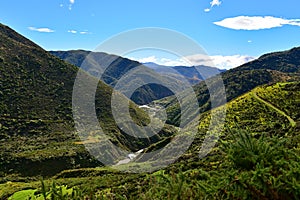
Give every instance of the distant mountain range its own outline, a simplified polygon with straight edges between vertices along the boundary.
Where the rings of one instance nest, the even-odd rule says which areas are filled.
[[[115,87],[117,83],[125,74],[131,70],[141,68],[152,76],[156,75],[140,63],[139,62],[130,60],[122,57],[101,52],[94,52],[82,50],[74,50],[72,51],[50,51],[50,53],[62,59],[87,71],[92,75],[97,77],[100,73],[102,75],[100,79],[111,86]],[[131,96],[128,96],[131,100],[140,105],[148,104],[154,100],[169,96],[173,94],[171,91],[166,88],[156,84],[147,84],[137,89]],[[166,81],[168,81],[174,81],[170,79]],[[138,81],[142,81],[139,78]]]
[[[155,63],[142,63],[146,66],[152,69],[158,73],[163,74],[170,76],[176,77],[179,79],[183,78],[187,80],[193,85],[197,84],[205,79],[201,73],[205,73],[206,74],[210,72],[210,71],[213,72],[212,75],[216,73],[214,72],[217,70],[221,73],[227,71],[224,69],[220,69],[212,67],[206,66],[169,66],[159,65]]]
[[[204,73],[206,77],[212,76],[225,70],[204,66],[186,67],[188,66],[177,66],[171,67],[158,65],[154,63],[144,63],[144,64],[122,57],[101,52],[94,52],[82,50],[73,50],[69,51],[50,51],[50,53],[65,61],[82,68],[94,76],[102,75],[100,78],[106,83],[113,87],[114,87],[123,76],[131,70],[139,68],[142,68],[154,77],[157,76],[156,73],[162,76],[166,83],[183,85],[180,83],[187,80],[190,84],[194,85],[205,79],[203,75]],[[173,95],[173,92],[167,88],[156,84],[148,84],[136,90],[131,96],[126,96],[139,105],[143,105],[162,98]],[[105,64],[108,68],[104,71]],[[154,70],[152,73],[148,68]],[[140,78],[139,81],[143,81]]]

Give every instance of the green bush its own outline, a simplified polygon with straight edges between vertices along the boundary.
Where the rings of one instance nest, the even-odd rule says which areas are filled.
[[[231,140],[223,143],[222,148],[226,155],[226,162],[228,162],[229,168],[227,175],[230,184],[224,187],[223,189],[230,197],[246,199],[299,199],[300,191],[300,167],[299,163],[300,159],[299,155],[299,151],[292,147],[287,148],[287,144],[289,144],[290,138],[268,137],[263,135],[258,138],[253,137],[249,131],[239,130],[232,131],[230,136]]]

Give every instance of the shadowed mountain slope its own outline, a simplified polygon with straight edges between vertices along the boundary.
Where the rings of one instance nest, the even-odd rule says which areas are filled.
[[[25,175],[52,175],[64,169],[102,165],[99,161],[90,156],[83,144],[100,142],[96,135],[86,132],[86,138],[79,138],[76,133],[72,110],[72,95],[74,83],[78,70],[76,66],[67,63],[57,58],[8,27],[0,24],[0,159],[0,177],[5,173],[19,173]],[[174,133],[167,128],[163,129],[160,134],[152,137],[145,137],[140,139],[130,136],[124,132],[116,125],[111,109],[111,96],[113,89],[104,83],[83,72],[86,78],[87,85],[96,83],[98,85],[95,97],[95,108],[99,122],[105,134],[109,136],[112,143],[126,150],[134,151],[147,146],[162,139],[166,135]],[[149,121],[148,115],[131,102],[129,111],[134,121],[141,126],[146,125]],[[121,101],[127,102],[127,98],[121,95]],[[122,156],[117,151],[115,157]]]
[[[101,52],[93,52],[82,50],[74,50],[70,51],[50,51],[50,53],[62,59],[87,71],[92,75],[97,77],[102,73],[101,80],[113,87],[115,87],[118,81],[127,73],[131,70],[139,68],[144,68],[145,70],[149,70],[139,62],[130,60],[126,58]],[[131,95],[131,100],[140,105],[148,104],[154,100],[160,99],[169,96],[173,94],[169,89],[160,85],[156,84],[147,84],[139,88]],[[165,81],[170,82],[175,79],[172,79],[166,77]],[[152,74],[155,74],[154,70]],[[139,81],[138,77],[136,80]]]

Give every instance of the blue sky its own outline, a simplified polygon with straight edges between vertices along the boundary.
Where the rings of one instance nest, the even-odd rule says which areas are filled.
[[[216,62],[218,67],[225,68],[230,68],[268,52],[290,49],[295,46],[300,46],[300,14],[299,10],[300,0],[197,0],[90,0],[32,0],[20,1],[13,0],[0,2],[0,22],[6,24],[38,44],[47,50],[59,50],[82,49],[93,50],[102,42],[114,35],[127,30],[146,27],[158,27],[170,29],[183,33],[198,42]],[[152,55],[148,53],[138,55],[130,55],[131,57],[141,61],[155,61],[161,64],[169,64],[158,55]]]

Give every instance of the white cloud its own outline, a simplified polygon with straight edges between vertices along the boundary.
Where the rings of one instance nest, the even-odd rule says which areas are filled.
[[[222,21],[214,22],[216,25],[236,30],[254,30],[269,29],[278,27],[282,27],[284,25],[289,25],[300,26],[300,19],[290,19],[290,20],[282,18],[279,18],[271,16],[238,16],[236,17],[223,19]]]
[[[70,10],[72,10],[72,7],[75,2],[75,0],[70,0],[69,9]]]
[[[90,32],[86,31],[80,31],[72,30],[68,30],[68,33],[77,34],[81,34],[83,35],[88,34],[92,34]]]
[[[131,59],[135,60],[141,63],[152,63],[150,62],[155,63],[159,64],[157,62],[157,58],[154,56],[149,56],[149,57],[138,59],[132,58],[128,58]]]
[[[161,65],[170,66],[189,66],[192,65],[185,60],[186,59],[180,58],[174,60],[165,58],[164,58],[160,59],[160,61]]]
[[[235,55],[231,56],[212,56],[213,60],[213,62],[217,68],[224,69],[229,69],[237,67],[246,63],[255,60],[253,59],[257,59],[255,57],[244,55]]]
[[[219,0],[213,0],[210,2],[211,6],[211,7],[218,6],[220,6],[222,2]]]
[[[80,34],[89,34],[89,32],[87,31],[81,31]]]
[[[237,67],[243,64],[251,61],[255,59],[254,57],[243,55],[221,56],[223,55],[220,55],[210,56],[199,54],[201,55],[197,55],[189,56],[186,58],[191,61],[194,65],[202,65],[216,67],[220,69],[230,69],[236,67]]]
[[[75,30],[68,30],[69,34],[70,33],[76,34],[78,32]]]
[[[55,31],[48,28],[40,28],[32,27],[28,27],[29,30],[34,31],[46,33],[51,33]]]
[[[219,0],[212,0],[210,3],[211,7],[210,5],[210,8],[207,8],[203,10],[206,12],[210,12],[212,8],[216,6],[219,6],[223,3]]]
[[[129,59],[139,61],[137,62],[144,63],[155,63],[159,65],[170,66],[189,66],[190,64],[183,59],[179,58],[174,60],[173,59],[165,58],[158,58],[155,56],[148,56],[150,57],[140,58],[129,57]]]
[[[220,69],[230,69],[251,61],[255,59],[254,57],[242,55],[222,56],[221,55],[209,56],[201,54],[197,55],[194,55],[176,59],[175,60],[167,58],[158,58],[155,56],[151,56],[144,58],[137,59],[135,58],[128,58],[130,59],[138,61],[141,63],[148,63],[150,62],[166,66],[188,66],[195,65],[203,65],[207,66],[216,67]]]

